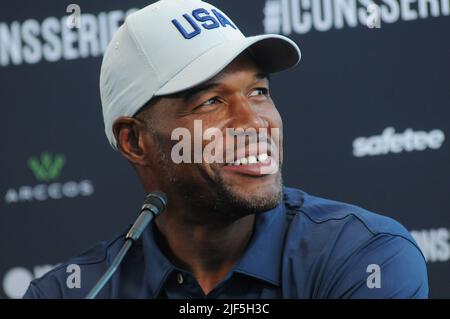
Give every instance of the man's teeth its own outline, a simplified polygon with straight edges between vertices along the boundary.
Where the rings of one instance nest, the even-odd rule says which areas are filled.
[[[267,153],[263,153],[263,154],[258,155],[258,161],[263,162],[265,162],[268,158],[269,157]]]
[[[249,156],[248,159],[248,164],[253,164],[257,163],[258,160],[257,159],[255,156]]]
[[[264,154],[260,154],[257,156],[253,156],[253,155],[239,159],[231,163],[228,163],[228,165],[238,166],[241,165],[246,165],[255,164],[259,162],[265,162],[268,158],[269,157],[267,153],[262,153]]]

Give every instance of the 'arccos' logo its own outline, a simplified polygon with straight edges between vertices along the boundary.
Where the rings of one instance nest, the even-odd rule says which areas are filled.
[[[64,155],[60,154],[52,154],[48,152],[43,152],[39,157],[33,156],[29,158],[27,162],[28,166],[38,183],[34,185],[25,185],[8,189],[4,196],[5,203],[9,204],[23,202],[38,201],[55,200],[65,198],[73,198],[83,196],[91,196],[94,192],[94,186],[90,180],[72,181],[59,181],[60,176],[63,168],[66,163],[66,159]]]

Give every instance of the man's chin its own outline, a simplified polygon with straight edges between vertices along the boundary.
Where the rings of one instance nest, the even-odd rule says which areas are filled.
[[[267,211],[276,207],[280,200],[282,195],[281,190],[280,192],[265,194],[250,194],[246,196],[238,195],[235,200],[235,206],[241,209],[242,213],[246,212],[248,214],[259,213]]]
[[[281,174],[277,174],[272,183],[264,183],[260,185],[255,184],[251,185],[239,184],[241,185],[233,184],[224,184],[224,191],[234,209],[239,211],[240,214],[244,215],[263,212],[275,208],[282,198],[282,187]]]

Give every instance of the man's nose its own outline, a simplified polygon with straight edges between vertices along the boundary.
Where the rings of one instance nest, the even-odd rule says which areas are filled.
[[[267,128],[269,125],[268,121],[267,121],[258,109],[258,106],[251,103],[247,97],[242,95],[239,95],[234,98],[232,102],[232,108],[230,108],[231,112],[232,112],[231,116],[233,119],[233,124],[232,122],[234,128],[242,128],[244,129],[249,128],[253,128],[257,129],[262,128]]]

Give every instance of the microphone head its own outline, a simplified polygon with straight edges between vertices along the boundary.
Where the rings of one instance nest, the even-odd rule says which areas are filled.
[[[149,193],[146,197],[144,201],[143,208],[147,205],[149,204],[153,205],[157,207],[159,212],[162,212],[165,208],[167,204],[167,197],[163,192],[159,191],[156,191]]]

